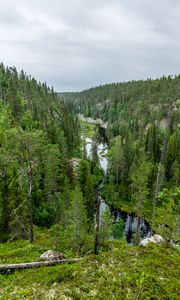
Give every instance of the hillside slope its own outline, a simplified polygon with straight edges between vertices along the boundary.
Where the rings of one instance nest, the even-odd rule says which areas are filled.
[[[109,84],[93,88],[77,93],[65,93],[62,95],[71,110],[96,119],[100,118],[108,124],[106,133],[109,140],[109,168],[103,192],[103,195],[111,206],[129,212],[134,212],[138,219],[143,218],[149,221],[153,231],[159,232],[169,239],[172,238],[180,239],[180,218],[179,214],[180,200],[180,76],[169,76],[154,80],[137,81]]]
[[[178,300],[180,296],[179,271],[180,256],[177,249],[160,247],[156,245],[145,248],[129,246],[123,243],[117,244],[116,242],[113,252],[109,252],[104,248],[107,252],[102,253],[98,256],[93,256],[85,257],[82,262],[72,265],[68,265],[49,267],[43,267],[39,269],[18,271],[12,274],[6,275],[0,275],[1,289],[0,287],[1,299],[70,299],[105,299],[109,300],[114,299],[122,300],[126,299],[130,300],[139,299],[155,299],[159,300],[164,299]],[[34,251],[39,249],[34,246]]]
[[[22,71],[18,73],[15,67],[6,69],[2,63],[0,66],[0,164],[1,168],[0,175],[0,241],[5,241],[9,239],[14,239],[19,237],[24,238],[34,239],[33,232],[33,224],[49,227],[57,222],[58,205],[59,197],[71,190],[69,186],[72,181],[72,171],[70,160],[73,155],[80,155],[80,149],[79,124],[76,117],[72,115],[62,101],[60,101],[56,93],[45,84],[38,83],[35,79],[28,76]]]

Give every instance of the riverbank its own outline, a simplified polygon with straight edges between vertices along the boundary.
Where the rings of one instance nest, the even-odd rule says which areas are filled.
[[[123,210],[122,208],[118,209],[114,207],[109,203],[107,198],[102,196],[102,192],[104,187],[105,178],[107,173],[108,165],[107,151],[108,151],[106,142],[99,142],[97,145],[97,152],[99,160],[99,163],[104,173],[104,178],[101,179],[96,189],[96,198],[101,197],[100,206],[100,211],[101,217],[105,211],[108,210],[110,211],[113,219],[114,219],[114,223],[119,223],[124,224],[124,231],[122,226],[120,230],[124,232],[119,235],[124,235],[124,237],[128,243],[132,243],[134,235],[137,230],[138,222],[136,217],[134,213],[130,211]],[[83,139],[86,145],[87,157],[91,159],[91,150],[93,141],[93,137],[92,133],[96,131],[95,130],[94,123],[90,122],[91,132],[87,131],[89,124],[87,120],[89,118],[85,118],[82,122],[83,130]],[[141,218],[139,228],[140,235],[140,239],[143,239],[150,235],[150,227],[147,221]],[[113,236],[112,234],[112,238],[114,238]]]
[[[98,125],[105,129],[107,129],[108,123],[103,121],[103,120],[99,118],[95,119],[94,119],[90,117],[85,117],[84,115],[80,114],[78,114],[78,118],[83,121],[91,124]]]

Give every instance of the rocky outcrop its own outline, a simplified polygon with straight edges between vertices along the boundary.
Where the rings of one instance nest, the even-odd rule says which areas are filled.
[[[99,118],[95,119],[94,119],[90,117],[86,117],[81,114],[78,114],[79,119],[83,121],[97,125],[99,125],[103,128],[107,129],[107,127],[108,123],[103,121],[103,120]]]
[[[40,256],[40,260],[43,261],[54,261],[66,259],[66,256],[62,253],[61,253],[57,251],[49,250],[47,251]]]
[[[165,240],[164,239],[162,236],[155,234],[156,235],[152,235],[151,237],[145,239],[140,242],[140,245],[145,247],[150,243],[152,243],[163,244]]]

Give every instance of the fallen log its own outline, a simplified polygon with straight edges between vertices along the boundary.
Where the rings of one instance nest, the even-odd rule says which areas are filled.
[[[29,268],[37,268],[43,266],[52,266],[58,264],[70,263],[74,263],[83,259],[81,258],[77,258],[73,259],[66,259],[60,260],[48,261],[34,262],[26,263],[8,264],[1,264],[0,267],[0,272],[10,272],[14,270],[24,269]]]

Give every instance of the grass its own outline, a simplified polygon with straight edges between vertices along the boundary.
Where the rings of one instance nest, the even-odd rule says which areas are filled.
[[[40,255],[51,247],[50,235],[50,231],[41,228],[35,227],[35,236],[36,234],[35,242],[31,243],[28,242],[30,241],[24,240],[18,240],[10,242],[4,243],[0,243],[0,264],[26,262],[37,261]]]
[[[86,137],[93,138],[96,131],[96,126],[93,124],[81,120],[80,122],[81,130],[81,134]]]
[[[84,258],[83,261],[70,265],[60,265],[49,267],[42,267],[38,269],[27,269],[8,274],[0,274],[0,299],[98,299],[123,299],[133,299],[131,300],[142,299],[169,299],[173,300],[180,299],[180,280],[179,276],[180,256],[179,247],[167,247],[152,245],[147,248],[130,246],[123,242],[114,242],[114,251],[108,251],[108,246],[103,249],[99,256],[91,255]],[[1,259],[5,262],[20,261],[29,261],[38,257],[42,249],[42,243],[32,245],[25,241],[17,241],[0,246]]]

